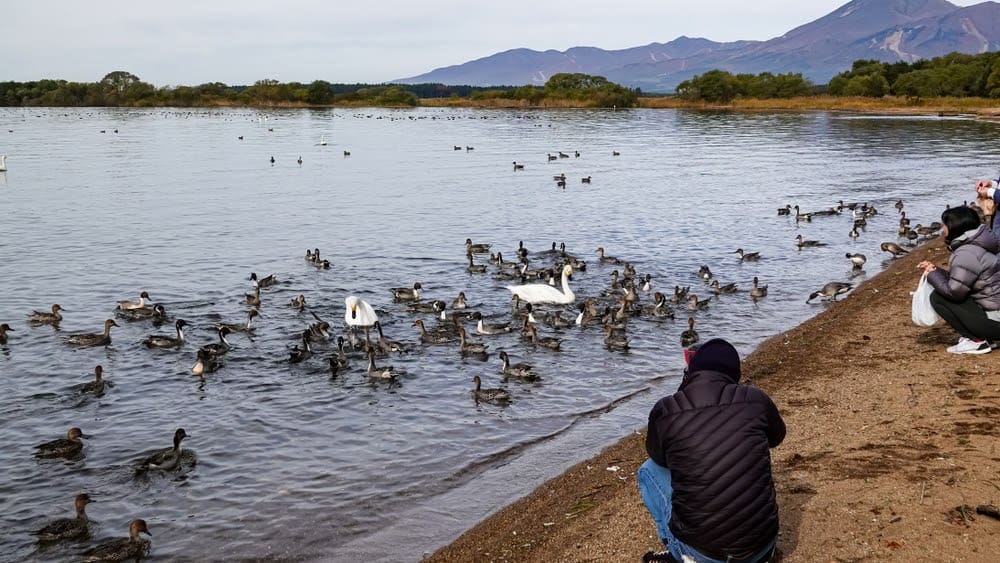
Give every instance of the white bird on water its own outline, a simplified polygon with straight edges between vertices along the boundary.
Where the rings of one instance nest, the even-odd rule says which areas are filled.
[[[349,326],[358,326],[365,327],[372,326],[379,320],[374,309],[366,302],[356,296],[350,296],[345,299],[346,308],[344,317],[345,323]]]
[[[514,286],[507,286],[507,289],[524,301],[531,303],[546,303],[569,304],[575,302],[575,295],[569,286],[568,281],[572,275],[572,267],[568,265],[563,267],[561,279],[561,290],[543,283]]]

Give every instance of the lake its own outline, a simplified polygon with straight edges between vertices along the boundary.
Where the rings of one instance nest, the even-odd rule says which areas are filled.
[[[570,281],[579,303],[592,296],[600,309],[618,306],[610,286],[616,265],[599,262],[596,248],[627,261],[659,291],[672,295],[677,284],[704,298],[712,292],[696,272],[705,264],[723,284],[735,282],[743,291],[713,299],[707,310],[694,313],[701,338],[726,337],[747,355],[757,344],[823,310],[825,303],[805,298],[828,281],[863,281],[888,263],[879,243],[897,241],[897,198],[914,224],[937,221],[943,208],[974,197],[974,180],[996,175],[998,128],[992,123],[961,119],[880,117],[832,113],[746,113],[645,110],[488,111],[461,109],[244,110],[0,108],[0,154],[7,154],[8,171],[0,174],[0,320],[14,329],[0,351],[0,559],[26,561],[75,560],[95,539],[40,547],[31,533],[55,517],[71,517],[75,494],[90,493],[93,539],[124,535],[132,518],[145,518],[153,535],[152,559],[418,560],[492,511],[644,424],[651,404],[678,384],[684,364],[679,338],[690,312],[681,304],[673,321],[642,314],[628,321],[629,351],[608,351],[598,327],[539,328],[542,336],[562,339],[561,351],[533,347],[517,333],[482,337],[466,322],[472,340],[490,345],[488,361],[460,355],[458,344],[423,345],[414,321],[437,327],[434,313],[413,313],[388,290],[422,283],[421,302],[453,301],[461,290],[489,323],[518,322],[505,279],[467,272],[465,240],[490,244],[512,262],[523,242],[532,268],[550,266],[558,257],[544,252],[555,242],[587,264]],[[317,315],[343,336],[344,299],[356,294],[378,310],[386,337],[406,343],[410,352],[376,360],[403,373],[393,381],[370,380],[362,352],[349,352],[349,367],[332,377],[327,359],[336,354],[336,342],[315,342],[313,358],[291,365],[288,353]],[[263,290],[254,334],[233,334],[221,369],[202,378],[190,375],[198,346],[217,341],[214,324],[245,320],[251,273],[277,276],[276,286]],[[99,332],[119,301],[137,299],[142,290],[167,309],[169,322],[116,320],[111,346],[77,349],[65,343],[70,334]],[[198,462],[177,472],[136,474],[135,466],[151,450],[168,447],[179,426]],[[839,202],[866,202],[879,210],[854,241],[849,212],[804,223],[775,212],[789,203],[816,212]],[[63,436],[73,425],[86,432],[83,460],[35,459],[34,445]],[[534,367],[539,383],[500,382],[499,350]],[[171,334],[175,318],[188,321],[187,342],[181,349],[148,350],[141,342],[152,333]],[[512,396],[507,406],[474,401],[471,391],[474,376]],[[58,303],[67,310],[58,328],[28,325],[27,315]],[[80,393],[98,363],[113,386],[100,398]],[[755,303],[747,292],[755,275],[771,290]],[[332,268],[320,270],[302,258],[317,247]],[[852,272],[847,252],[867,254],[864,272]],[[740,262],[736,248],[762,253],[760,262]],[[574,306],[537,308],[573,320]],[[796,234],[826,245],[798,250]],[[309,306],[302,312],[288,305],[301,293]],[[552,178],[565,173],[565,189]]]

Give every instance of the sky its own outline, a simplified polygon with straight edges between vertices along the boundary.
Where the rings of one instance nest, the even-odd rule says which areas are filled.
[[[834,11],[847,0],[508,0],[485,2],[453,0],[378,0],[373,4],[349,0],[173,0],[165,3],[130,0],[10,0],[0,21],[0,81],[28,81],[46,78],[95,83],[110,71],[125,70],[158,87],[220,82],[232,85],[251,84],[259,80],[381,83],[476,59],[513,48],[564,50],[576,46],[591,46],[611,50],[669,41],[681,36],[702,37],[717,41],[766,40]],[[963,7],[980,1],[951,0]]]

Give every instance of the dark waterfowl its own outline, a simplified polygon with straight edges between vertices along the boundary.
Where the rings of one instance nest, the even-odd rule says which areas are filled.
[[[377,345],[382,350],[383,354],[387,354],[391,352],[404,353],[408,352],[406,346],[402,343],[398,341],[392,340],[384,336],[383,329],[380,322],[376,321],[375,325],[374,325],[378,333],[379,339]]]
[[[460,342],[460,353],[464,356],[473,356],[478,358],[484,360],[488,357],[488,345],[480,343],[471,342],[467,340],[467,334],[465,328],[459,324],[458,331]]]
[[[759,285],[758,277],[755,276],[753,279],[753,286],[750,292],[751,297],[756,300],[756,299],[761,298],[767,296],[768,292],[768,285]]]
[[[151,470],[171,471],[180,466],[182,456],[181,441],[188,436],[183,428],[177,428],[174,434],[173,441],[173,447],[159,450],[147,456],[144,460],[140,462],[136,469],[137,472],[145,472]]]
[[[778,208],[776,213],[780,216],[785,216],[790,215],[790,214],[792,207],[790,204],[786,204],[786,206],[782,208]]]
[[[603,247],[598,247],[596,251],[599,256],[599,262],[619,265],[623,262],[618,258],[614,256],[606,255]]]
[[[542,379],[533,370],[531,365],[524,363],[511,364],[508,355],[506,351],[500,351],[499,354],[502,364],[501,374],[504,381],[511,378],[526,382],[534,382]]]
[[[101,543],[87,551],[83,554],[85,563],[112,562],[117,562],[133,560],[139,560],[147,554],[151,546],[151,541],[139,536],[143,533],[152,536],[145,521],[141,519],[135,519],[130,522],[129,529],[129,537],[112,539]]]
[[[889,242],[883,242],[880,247],[882,251],[888,252],[893,255],[894,258],[907,254],[908,250],[904,249],[895,243]]]
[[[853,269],[860,269],[863,267],[867,260],[866,256],[864,254],[856,253],[846,253],[846,257],[852,262]]]
[[[475,387],[473,391],[473,396],[477,403],[481,401],[502,404],[507,404],[510,400],[510,394],[506,390],[495,388],[482,388],[482,380],[477,374],[473,379]]]
[[[429,344],[438,344],[447,343],[453,341],[451,334],[440,329],[438,329],[433,332],[428,331],[425,326],[423,320],[417,319],[412,325],[420,328],[420,338],[422,343]]]
[[[698,296],[695,294],[691,294],[688,296],[689,310],[694,311],[706,310],[709,305],[711,300],[711,296],[703,300],[698,300]]]
[[[51,308],[51,312],[37,311],[35,309],[29,317],[29,322],[35,325],[48,324],[53,325],[57,325],[63,318],[59,311],[63,311],[62,307],[58,304],[54,304]]]
[[[178,319],[175,323],[176,336],[158,334],[149,336],[143,343],[150,348],[163,348],[178,347],[183,345],[185,341],[185,336],[183,332],[183,327],[187,325],[186,320]]]
[[[15,331],[6,323],[2,323],[4,324],[0,324],[0,344],[8,344],[8,337],[7,333]]]
[[[300,363],[306,360],[312,356],[312,350],[309,342],[311,334],[310,329],[302,332],[302,347],[296,346],[291,350],[289,359],[290,363]]]
[[[276,282],[276,278],[274,274],[269,275],[263,278],[258,279],[256,272],[252,272],[250,276],[250,280],[254,288],[255,287],[259,287],[263,289],[273,286]]]
[[[800,250],[805,247],[817,247],[826,246],[826,244],[819,241],[813,240],[804,240],[800,233],[796,238],[796,244]]]
[[[629,340],[623,331],[616,331],[614,327],[610,326],[606,326],[602,329],[606,334],[604,341],[605,346],[610,350],[621,351],[629,350]]]
[[[710,287],[716,295],[734,293],[740,291],[735,283],[730,283],[723,285],[721,285],[718,279],[712,281]]]
[[[487,270],[487,265],[483,264],[474,264],[473,253],[467,253],[467,258],[468,262],[467,271],[470,273],[485,273]]]
[[[304,310],[306,307],[306,300],[305,295],[301,294],[297,297],[289,301],[289,306],[300,311]]]
[[[109,388],[113,386],[111,382],[103,379],[103,367],[100,365],[96,365],[94,369],[95,380],[84,384],[80,386],[80,392],[84,394],[91,394],[99,397],[103,395],[106,388]]]
[[[156,322],[163,322],[167,317],[167,313],[163,304],[155,304],[152,308],[148,307],[116,310],[115,315],[127,321],[131,321],[152,320]]]
[[[817,297],[825,297],[835,301],[837,296],[847,292],[853,287],[853,283],[839,282],[829,282],[823,286],[820,290],[812,293],[807,300],[807,303]]]
[[[693,317],[689,317],[688,322],[688,329],[684,331],[680,334],[680,342],[683,347],[689,347],[698,342],[700,337],[696,330],[694,328],[695,321]]]
[[[392,379],[396,378],[398,374],[394,370],[393,366],[386,366],[378,367],[375,362],[376,352],[371,348],[368,353],[369,362],[367,370],[368,375],[370,378],[381,379]]]
[[[477,312],[473,314],[473,319],[477,321],[477,333],[483,335],[495,335],[510,332],[511,328],[509,323],[499,324],[493,324],[491,325],[485,324],[481,313]]]
[[[554,350],[559,350],[561,346],[561,340],[549,337],[539,337],[536,329],[534,325],[530,323],[526,323],[526,328],[532,344],[537,347],[542,347]]]
[[[82,438],[88,437],[77,427],[73,427],[68,430],[66,438],[62,438],[43,443],[36,446],[35,456],[39,458],[74,458],[82,453],[83,445]]]
[[[212,373],[218,370],[221,366],[216,357],[209,353],[203,350],[199,350],[197,354],[197,361],[191,369],[192,374],[200,377],[208,373]]]
[[[226,337],[232,331],[227,327],[223,326],[218,329],[218,334],[220,342],[206,345],[201,347],[199,351],[213,357],[224,355],[232,348]]]
[[[412,287],[404,287],[390,288],[389,290],[393,295],[394,299],[398,301],[414,301],[419,300],[422,287],[421,282],[415,282]],[[470,258],[470,264],[471,262],[471,253],[467,253]]]
[[[465,242],[466,246],[466,252],[473,254],[482,254],[489,253],[491,245],[489,244],[478,243],[474,244],[470,238],[467,238]]]
[[[104,346],[109,345],[111,341],[110,331],[112,327],[120,326],[112,319],[107,319],[104,324],[104,330],[103,334],[96,334],[92,333],[72,335],[68,337],[67,342],[72,345],[83,347]]]
[[[261,315],[257,309],[250,309],[247,314],[247,320],[242,323],[223,323],[215,325],[217,329],[224,327],[228,328],[232,332],[252,333],[255,330],[252,324],[254,318],[255,318]]]
[[[452,303],[450,307],[454,310],[463,310],[467,308],[466,296],[461,290],[456,298]]]
[[[740,262],[747,261],[755,261],[760,259],[760,255],[759,252],[752,252],[746,253],[741,247],[734,252],[740,255]]]
[[[252,307],[259,308],[261,304],[260,293],[260,286],[255,286],[252,294],[245,294],[245,302]]]
[[[698,273],[698,277],[699,277],[707,281],[711,279],[713,275],[710,269],[707,265],[702,265],[699,269]]]
[[[76,495],[74,504],[76,512],[76,518],[60,518],[51,522],[35,533],[39,542],[54,542],[69,539],[86,538],[89,534],[89,521],[85,511],[86,505],[93,501],[87,493]]]
[[[122,301],[117,303],[117,309],[121,310],[138,309],[144,308],[149,304],[145,301],[149,299],[149,295],[146,291],[142,291],[139,300],[134,302],[132,301]]]
[[[794,206],[795,213],[795,217],[796,221],[805,222],[810,222],[813,215],[800,213],[800,209],[798,205]]]

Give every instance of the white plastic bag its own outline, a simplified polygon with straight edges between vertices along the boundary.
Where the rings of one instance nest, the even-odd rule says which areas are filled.
[[[919,326],[929,327],[934,325],[939,319],[938,315],[931,305],[930,297],[934,287],[927,280],[927,275],[925,272],[921,278],[916,291],[911,292],[912,298],[912,319],[915,324]]]

